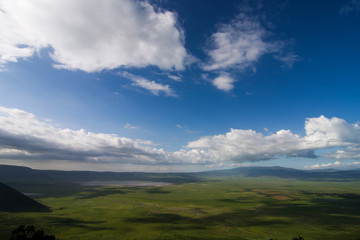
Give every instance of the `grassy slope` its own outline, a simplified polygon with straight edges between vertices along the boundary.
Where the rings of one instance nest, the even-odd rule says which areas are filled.
[[[210,179],[205,182],[191,183],[162,187],[128,187],[94,188],[70,195],[64,195],[60,197],[43,198],[38,200],[52,209],[53,213],[8,213],[0,212],[0,239],[7,239],[10,231],[20,224],[35,224],[44,229],[49,234],[55,234],[60,240],[73,239],[228,239],[263,239],[276,238],[280,240],[292,239],[294,236],[301,235],[307,240],[316,239],[331,239],[354,240],[360,238],[360,195],[359,182],[355,181],[343,182],[315,182],[273,178],[248,178],[235,177]]]

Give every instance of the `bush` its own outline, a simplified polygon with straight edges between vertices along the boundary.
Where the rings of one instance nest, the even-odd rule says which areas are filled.
[[[291,240],[304,240],[304,238],[300,236],[296,237]],[[272,238],[268,240],[277,240],[275,237],[274,239]]]
[[[35,227],[32,225],[27,226],[23,225],[19,226],[19,227],[12,231],[11,236],[9,240],[56,240],[55,236],[53,235],[45,235],[43,230],[35,230]]]
[[[296,237],[291,240],[304,240],[304,238],[300,236]]]

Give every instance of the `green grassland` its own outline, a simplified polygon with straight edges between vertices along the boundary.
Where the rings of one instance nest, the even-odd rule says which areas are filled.
[[[135,239],[139,240],[148,239],[199,239],[233,239],[266,240],[270,239],[287,240],[299,235],[303,236],[305,240],[319,239],[336,240],[360,240],[360,181],[303,181],[271,177],[220,177],[216,178],[207,178],[203,181],[158,187],[132,187],[128,186],[108,187],[77,187],[71,184],[45,187],[40,185],[27,186],[33,192],[41,192],[45,195],[36,196],[39,202],[51,208],[52,212],[46,213],[18,213],[0,212],[0,239],[8,239],[11,231],[21,224],[32,224],[45,230],[46,234],[54,234],[59,240],[84,239]]]

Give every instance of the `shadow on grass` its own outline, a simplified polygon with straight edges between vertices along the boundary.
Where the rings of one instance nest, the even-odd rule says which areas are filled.
[[[166,191],[158,187],[151,187],[153,188],[149,188],[145,190],[147,193],[152,194],[166,194],[170,193],[170,191]]]
[[[299,199],[302,203],[291,201],[281,201],[270,199],[271,195],[269,193],[266,199],[262,199],[258,203],[262,203],[262,207],[258,207],[252,214],[247,214],[245,211],[231,213],[231,216],[221,215],[215,217],[219,217],[224,219],[235,220],[237,219],[242,221],[241,217],[246,219],[242,225],[250,223],[250,225],[267,225],[277,222],[275,221],[261,221],[261,219],[274,218],[284,219],[285,222],[277,221],[280,224],[301,224],[305,222],[311,225],[328,226],[334,230],[335,228],[339,230],[345,229],[350,226],[360,226],[360,201],[359,194],[306,193],[307,195],[312,194],[314,195],[309,199]],[[238,199],[221,199],[218,201],[227,202],[234,204],[242,204],[236,200]]]
[[[177,225],[172,225],[160,226],[156,228],[163,231],[177,231],[190,230],[206,230],[208,229],[207,226],[203,226],[191,224],[181,226],[180,227],[178,223]]]
[[[127,218],[125,221],[141,224],[151,223],[156,224],[161,224],[159,228],[163,230],[190,229],[207,229],[210,227],[217,225],[222,225],[230,227],[263,226],[269,226],[277,224],[281,224],[284,225],[289,224],[288,221],[282,220],[263,220],[253,217],[253,211],[233,211],[210,216],[200,217],[186,217],[179,214],[167,213],[159,213],[144,217]]]
[[[255,212],[251,210],[244,210],[240,211],[236,211],[221,213],[216,215],[208,216],[199,219],[202,223],[210,226],[215,225],[221,225],[231,227],[240,227],[269,226],[282,224],[280,225],[286,225],[290,224],[288,220],[272,219],[267,220],[263,219]]]
[[[137,191],[144,191],[149,194],[166,194],[170,193],[170,191],[166,191],[159,187],[144,187],[140,186],[142,187],[118,187],[110,188],[112,187],[100,188],[92,188],[88,189],[82,193],[80,193],[82,194],[76,198],[81,199],[89,199],[98,197],[102,197],[115,194],[124,194],[133,193]]]
[[[95,188],[93,189],[89,189],[85,192],[82,193],[81,196],[77,197],[79,199],[89,199],[106,196],[116,194],[127,194],[132,192],[135,190],[128,188],[120,188],[122,189],[116,188]]]
[[[339,198],[356,200],[360,200],[360,194],[350,193],[319,193],[308,191],[301,191],[302,194],[315,196],[316,197],[335,197]]]
[[[125,221],[137,223],[173,223],[171,224],[185,223],[191,220],[192,218],[182,216],[178,214],[166,213],[161,213],[159,214],[153,214],[149,216],[145,217],[141,217],[129,218],[125,219]]]
[[[258,207],[252,210],[246,209],[237,209],[226,212],[211,215],[204,213],[198,215],[194,212],[193,217],[189,211],[183,214],[167,213],[155,213],[148,216],[123,219],[126,221],[139,224],[159,224],[153,227],[166,231],[177,230],[195,229],[204,230],[213,228],[214,226],[239,227],[252,227],[256,226],[263,227],[285,227],[298,225],[305,226],[319,226],[320,228],[329,229],[329,231],[345,231],[349,228],[355,228],[360,225],[360,198],[359,194],[349,194],[313,193],[313,197],[308,198],[308,195],[298,195],[299,192],[291,193],[293,198],[299,197],[298,199],[292,200],[281,200],[271,199],[271,194],[269,193],[264,198],[254,202]],[[243,201],[247,198],[226,198],[217,200],[235,207],[237,205],[251,202],[251,200]],[[278,192],[273,195],[278,196]]]
[[[48,216],[50,217],[46,217],[46,220],[51,223],[55,225],[65,226],[68,227],[72,227],[83,228],[89,230],[110,230],[114,228],[106,227],[100,227],[99,224],[106,223],[106,221],[89,221],[79,220],[71,218],[54,217]]]
[[[232,199],[218,199],[217,201],[228,203],[250,203],[250,202],[247,198],[241,197],[240,198]]]
[[[232,240],[249,240],[247,239],[236,237],[232,237],[226,236],[225,238],[223,237],[218,238],[218,237],[200,236],[186,235],[176,234],[170,235],[172,234],[164,234],[159,237],[159,240],[225,240],[223,239]]]

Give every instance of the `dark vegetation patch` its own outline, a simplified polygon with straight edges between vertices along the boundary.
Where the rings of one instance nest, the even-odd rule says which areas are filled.
[[[56,240],[56,237],[53,235],[48,235],[44,233],[44,230],[40,229],[36,230],[34,226],[32,225],[27,226],[23,225],[20,225],[20,226],[12,231],[11,236],[9,240]]]

